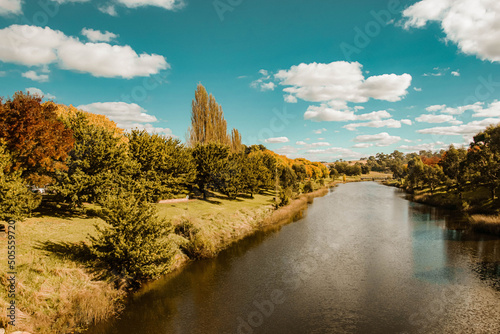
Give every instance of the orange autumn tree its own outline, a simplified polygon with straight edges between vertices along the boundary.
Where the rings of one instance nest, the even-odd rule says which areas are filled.
[[[64,162],[74,144],[72,131],[63,124],[58,118],[53,105],[42,104],[42,97],[35,95],[25,94],[21,92],[16,92],[13,97],[3,102],[0,98],[0,138],[4,140],[5,144],[13,159],[12,169],[21,171],[22,178],[35,185],[42,186],[51,182],[50,174],[59,169],[65,169]]]

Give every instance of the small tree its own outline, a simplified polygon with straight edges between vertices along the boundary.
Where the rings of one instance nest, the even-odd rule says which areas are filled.
[[[175,253],[175,248],[169,239],[169,235],[173,230],[172,225],[164,220],[159,219],[153,206],[142,200],[138,200],[132,195],[125,192],[120,195],[107,197],[100,203],[103,207],[101,217],[109,225],[105,227],[96,227],[99,235],[91,238],[91,251],[96,257],[109,267],[118,271],[127,278],[137,281],[158,277],[169,269]]]

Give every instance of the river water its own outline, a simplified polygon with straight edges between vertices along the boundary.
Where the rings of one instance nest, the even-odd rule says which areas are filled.
[[[133,296],[119,319],[100,324],[89,330],[90,334],[171,333],[415,333],[500,333],[500,238],[474,233],[466,229],[463,218],[428,206],[407,201],[399,190],[372,182],[341,184],[324,197],[315,199],[305,218],[272,231],[260,232],[238,243],[215,258],[191,263],[180,271],[149,285]]]

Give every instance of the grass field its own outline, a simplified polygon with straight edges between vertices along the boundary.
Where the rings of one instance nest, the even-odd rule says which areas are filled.
[[[7,334],[19,329],[33,333],[64,333],[77,332],[84,327],[113,315],[120,311],[121,301],[127,294],[121,289],[117,289],[116,283],[105,279],[109,274],[94,270],[88,263],[76,257],[82,243],[89,243],[88,236],[95,233],[94,225],[105,225],[103,221],[95,216],[96,206],[89,205],[79,212],[58,212],[47,210],[42,213],[35,213],[33,217],[16,223],[16,268],[18,273],[16,277],[16,302],[17,312],[15,329],[6,325],[9,320],[4,312],[0,312],[0,327],[7,327]],[[194,200],[187,202],[163,204],[156,204],[158,215],[170,221],[175,225],[184,224],[196,231],[190,245],[192,253],[189,257],[183,254],[175,264],[177,266],[192,258],[213,256],[232,243],[265,226],[288,220],[296,211],[304,209],[313,197],[324,195],[324,190],[301,196],[289,205],[277,210],[273,209],[273,193],[268,191],[250,198],[239,198],[233,201],[216,194],[207,200]],[[5,310],[11,301],[7,294],[7,255],[4,250],[0,255],[1,266],[0,271],[1,282],[5,289],[0,290],[0,307]],[[5,236],[0,238],[0,248],[5,250],[8,244]]]

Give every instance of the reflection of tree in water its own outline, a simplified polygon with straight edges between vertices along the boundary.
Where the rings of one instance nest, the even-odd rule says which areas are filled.
[[[413,245],[415,265],[415,276],[420,279],[438,284],[458,282],[470,272],[474,272],[479,279],[498,289],[500,282],[500,241],[498,237],[477,233],[471,229],[465,216],[451,211],[431,207],[415,203],[410,203],[410,214],[414,223],[413,230]]]

